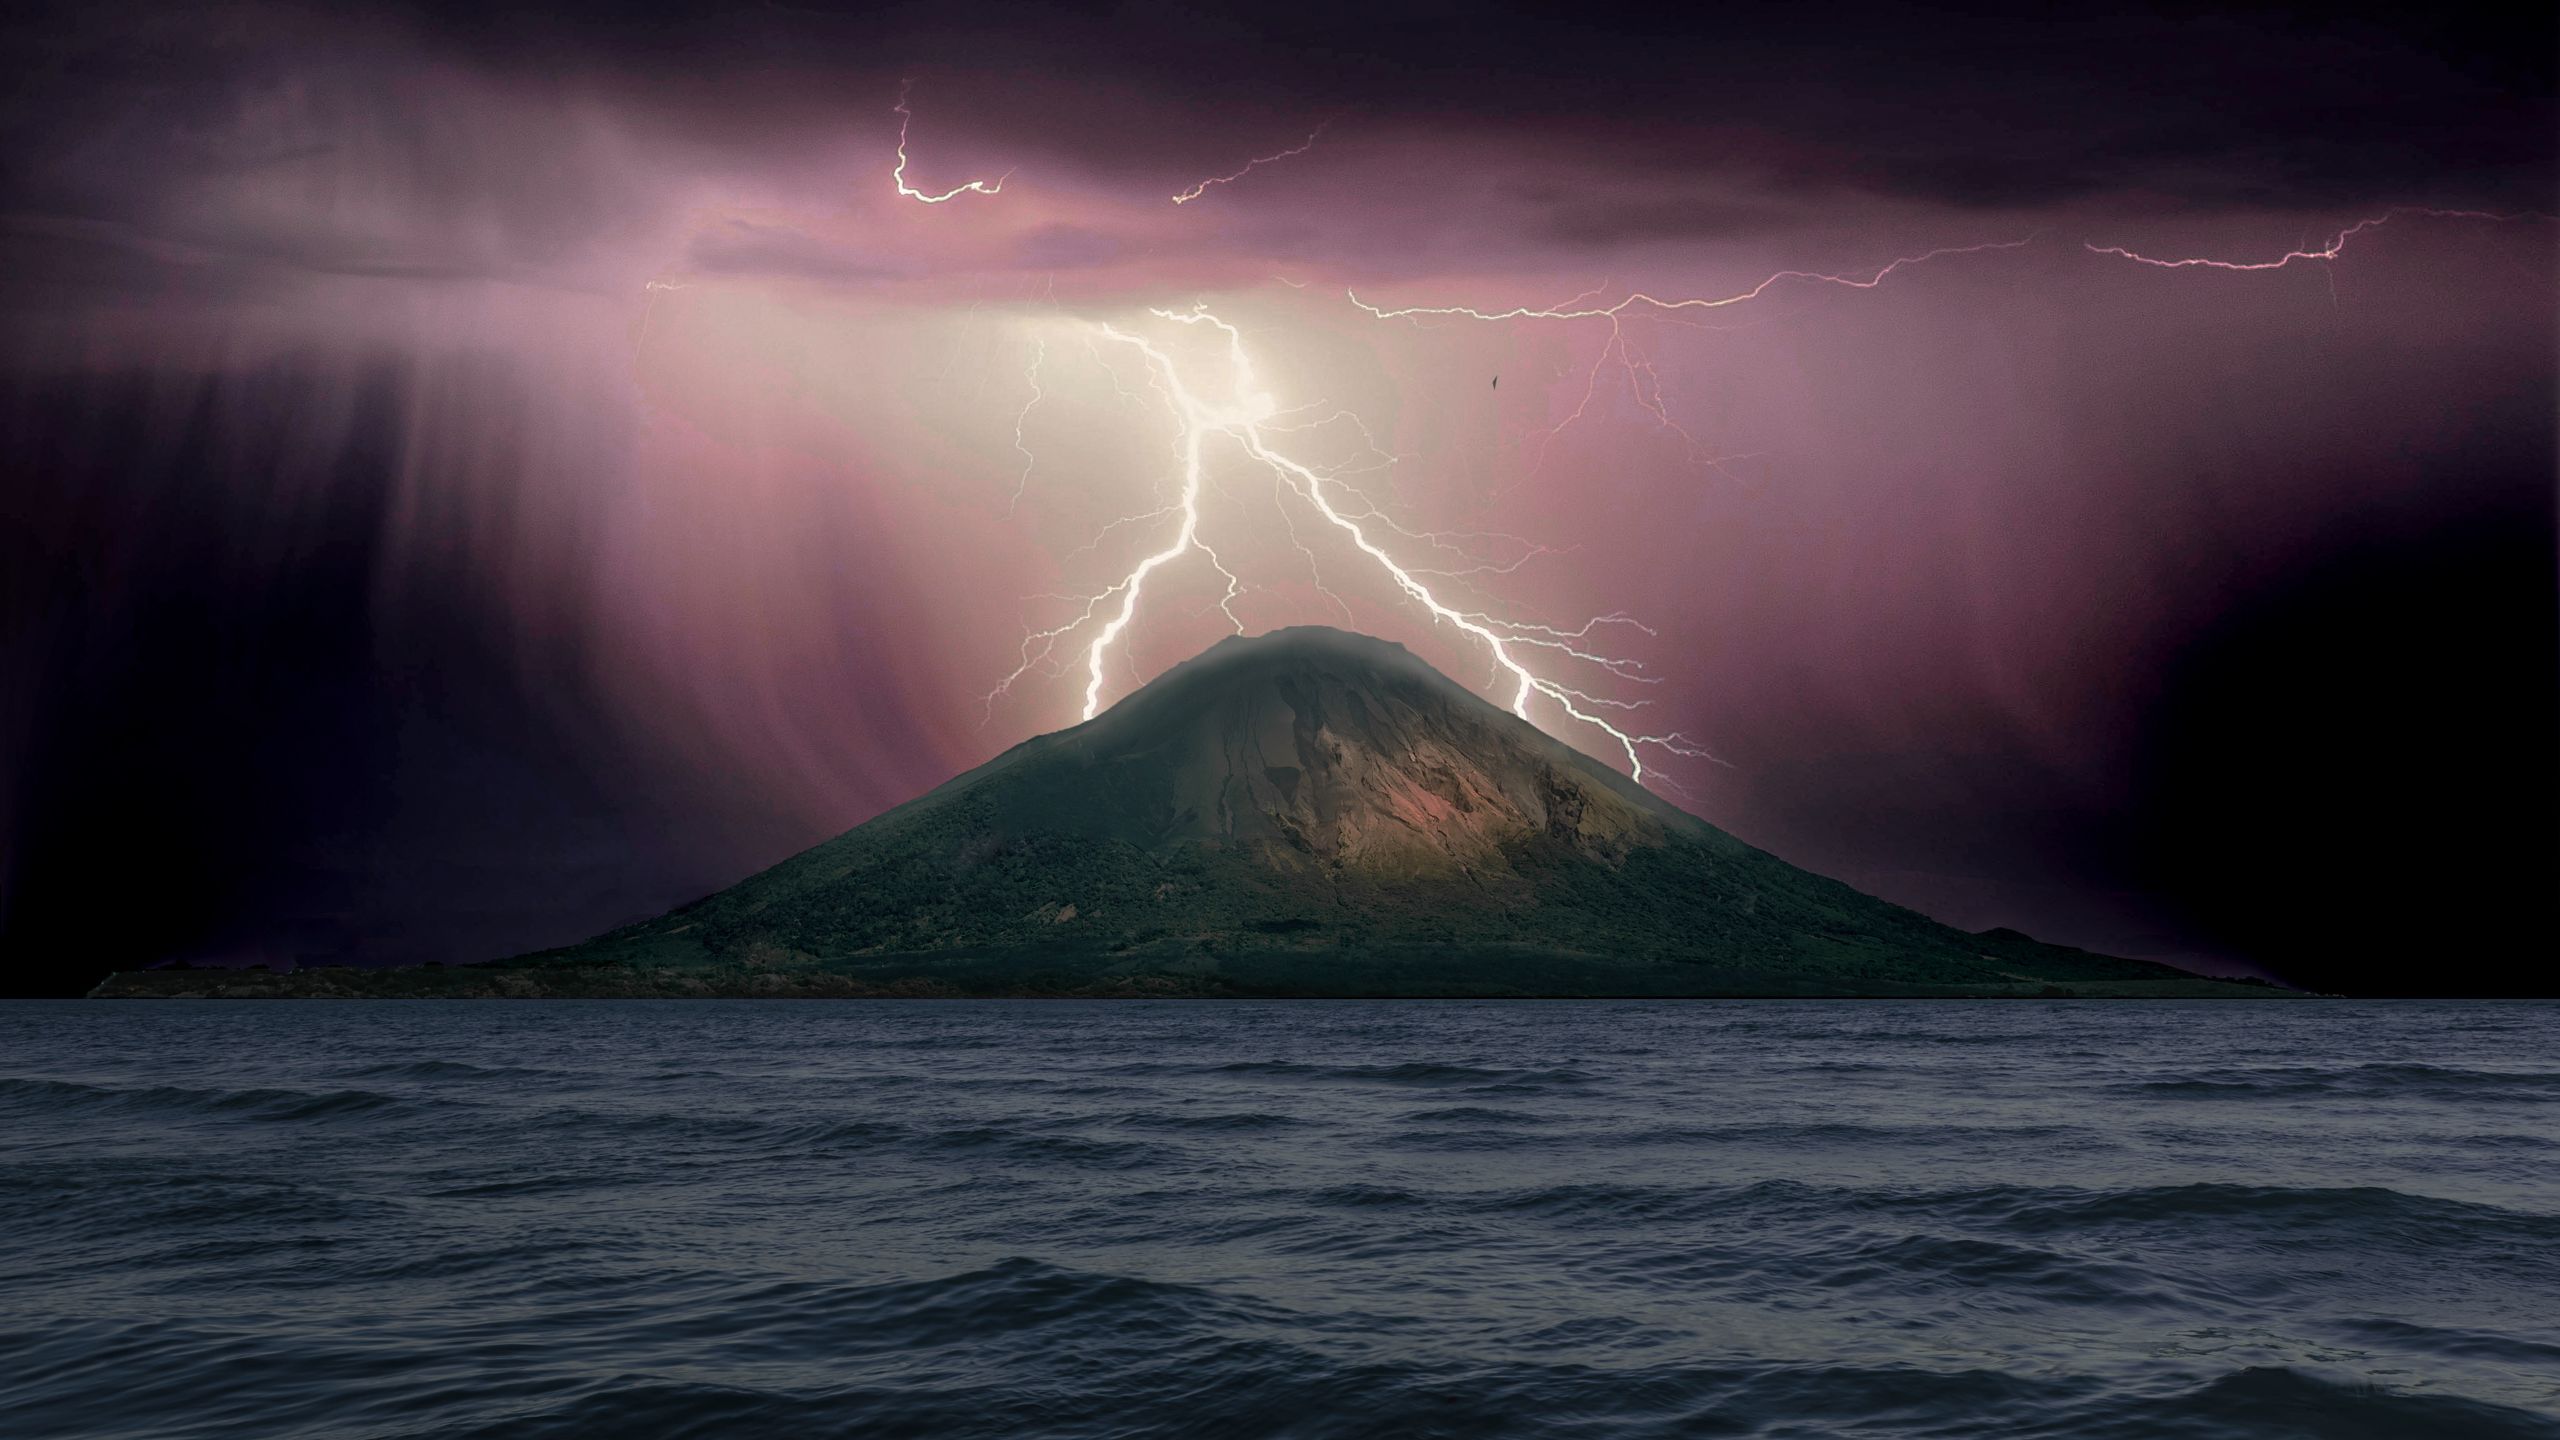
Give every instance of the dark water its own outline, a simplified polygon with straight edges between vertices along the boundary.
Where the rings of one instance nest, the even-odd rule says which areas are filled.
[[[10,1436],[824,1436],[971,1435],[2560,1436],[2560,1006],[2519,1004],[1565,1003],[165,1003],[0,1005],[0,1432]]]

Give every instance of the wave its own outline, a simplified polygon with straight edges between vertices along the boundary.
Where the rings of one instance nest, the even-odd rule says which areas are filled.
[[[2097,1189],[2009,1185],[1943,1188],[1832,1185],[1772,1179],[1742,1184],[1582,1182],[1510,1189],[1413,1195],[1410,1201],[1454,1213],[1545,1218],[1557,1221],[1654,1225],[1718,1222],[1932,1225],[1994,1236],[2093,1236],[2132,1231],[2178,1233],[2206,1245],[2240,1227],[2306,1249],[2386,1236],[2404,1246],[2435,1250],[2455,1246],[2530,1246],[2560,1262],[2560,1216],[2378,1187],[2302,1187],[2201,1183]]]
[[[1679,1124],[1612,1131],[1603,1137],[1611,1147],[1640,1147],[1742,1144],[1772,1146],[1916,1148],[1934,1150],[1966,1145],[1996,1149],[2030,1143],[2050,1150],[2112,1144],[2084,1126],[2061,1124],[1952,1124],[1832,1121],[1745,1121],[1703,1125]]]
[[[63,1080],[0,1077],[0,1107],[114,1113],[131,1116],[220,1116],[260,1122],[286,1122],[380,1116],[419,1108],[410,1098],[357,1089],[310,1091],[265,1087],[245,1089],[199,1088],[162,1085],[124,1087]]]
[[[637,1440],[711,1440],[735,1435],[995,1437],[1037,1434],[1068,1440],[1207,1433],[1236,1437],[1501,1436],[1544,1432],[1534,1417],[1569,1417],[1573,1433],[1596,1435],[1703,1434],[1780,1437],[1810,1434],[1999,1435],[2025,1440],[2255,1440],[2271,1436],[2462,1436],[2469,1440],[2550,1440],[2560,1428],[2533,1411],[2460,1397],[2375,1387],[2286,1367],[2243,1367],[2153,1393],[2133,1393],[2080,1376],[1959,1366],[1699,1362],[1615,1367],[1549,1363],[1490,1365],[1408,1358],[1346,1361],[1272,1338],[1203,1345],[1198,1321],[1178,1307],[1152,1310],[1144,1343],[1101,1347],[1122,1364],[1091,1365],[1097,1347],[1072,1345],[1000,1371],[971,1370],[968,1330],[923,1329],[917,1363],[850,1376],[722,1380],[626,1370],[576,1384],[455,1390],[450,1402],[469,1418],[423,1427],[379,1401],[337,1410],[340,1418],[390,1423],[415,1440],[551,1440],[607,1434]],[[224,1363],[245,1372],[232,1386],[288,1379],[276,1358],[197,1360],[175,1378],[191,1388],[221,1384]],[[133,1350],[166,1353],[174,1336],[164,1331]],[[352,1368],[349,1359],[328,1354],[324,1373]],[[935,1358],[935,1345],[964,1346],[959,1356]],[[59,1413],[39,1408],[30,1415],[40,1426]]]
[[[1256,1059],[1197,1064],[1138,1061],[1111,1067],[1110,1073],[1126,1075],[1188,1075],[1253,1076],[1324,1081],[1347,1081],[1427,1086],[1573,1086],[1586,1084],[1597,1078],[1588,1071],[1568,1066],[1524,1069],[1445,1061],[1412,1061],[1393,1063],[1317,1063],[1276,1059]]]
[[[814,1344],[839,1357],[896,1351],[930,1352],[952,1346],[1006,1344],[1038,1331],[1046,1355],[1156,1344],[1188,1332],[1213,1337],[1241,1326],[1286,1324],[1290,1312],[1196,1285],[1072,1267],[1015,1255],[983,1266],[938,1277],[880,1282],[781,1280],[752,1285],[712,1287],[689,1298],[700,1322],[689,1333],[667,1338],[736,1360],[807,1357]]]
[[[2247,1226],[2299,1246],[2367,1243],[2386,1234],[2396,1241],[2433,1248],[2465,1242],[2560,1244],[2560,1215],[2520,1211],[2486,1203],[2440,1198],[2381,1186],[2302,1187],[2202,1182],[2096,1191],[2003,1186],[1942,1193],[1905,1202],[1943,1214],[1980,1218],[2021,1233],[2194,1226]]]
[[[2429,1009],[1875,1005],[1221,1006],[534,1005],[0,1009],[0,1427],[14,1440],[112,1433],[206,1440],[516,1436],[1508,1436],[2184,1437],[2478,1435],[2558,1439],[2560,1214],[2539,1169],[2560,1144],[2560,1008],[2499,1008],[2516,1033],[2486,1038]]]
[[[2334,1328],[2352,1340],[2423,1354],[2533,1367],[2545,1373],[2560,1375],[2560,1334],[2538,1339],[2513,1336],[2471,1327],[2426,1325],[2402,1317],[2362,1317],[2339,1322]]]
[[[147,1252],[174,1242],[191,1246],[206,1231],[225,1232],[222,1244],[234,1251],[264,1246],[294,1226],[321,1227],[354,1224],[388,1215],[394,1205],[312,1180],[221,1169],[165,1170],[155,1167],[68,1164],[58,1162],[0,1166],[0,1203],[13,1212],[14,1234],[23,1241],[41,1234],[75,1243],[94,1241],[99,1215],[113,1215],[117,1241]],[[244,1230],[244,1217],[256,1222]]]
[[[349,1080],[388,1079],[434,1081],[554,1081],[576,1079],[574,1072],[512,1065],[487,1065],[444,1059],[415,1059],[400,1061],[380,1062],[343,1068],[336,1073]]]
[[[1791,1282],[1815,1287],[1908,1297],[1925,1294],[1999,1294],[2005,1302],[2120,1309],[2127,1306],[2168,1307],[2183,1300],[2149,1272],[2125,1263],[2065,1254],[2057,1250],[1976,1237],[1911,1234],[1873,1240],[1841,1249],[1814,1264],[1799,1256],[1772,1256],[1767,1267]]]
[[[1115,1117],[1115,1123],[1126,1128],[1209,1133],[1233,1133],[1282,1130],[1300,1126],[1303,1122],[1292,1116],[1261,1111],[1187,1113],[1154,1110],[1133,1112]]]
[[[2560,1440],[2560,1423],[2530,1410],[2453,1395],[2408,1392],[2361,1381],[2332,1379],[2291,1367],[2252,1366],[2218,1376],[2204,1383],[2132,1405],[2114,1402],[2084,1404],[2071,1413],[2014,1432],[2024,1436],[2083,1437],[2087,1440],[2140,1440],[2183,1435],[2249,1440],[2269,1436],[2371,1437],[2376,1440],[2429,1436],[2462,1437],[2466,1440]]]
[[[1143,1142],[1103,1139],[1073,1134],[1042,1134],[999,1125],[983,1125],[932,1133],[920,1143],[928,1151],[990,1155],[1025,1164],[1057,1164],[1083,1168],[1134,1169],[1167,1158],[1167,1152],[1159,1146]]]
[[[2488,1070],[2410,1062],[2377,1062],[2341,1067],[2275,1066],[2210,1069],[2168,1078],[2123,1082],[2115,1087],[2119,1092],[2150,1097],[2244,1100],[2292,1097],[2416,1098],[2467,1103],[2535,1103],[2560,1100],[2560,1070]]]
[[[1479,1105],[1464,1105],[1412,1111],[1401,1118],[1411,1123],[1510,1126],[1537,1126],[1557,1123],[1562,1117]]]

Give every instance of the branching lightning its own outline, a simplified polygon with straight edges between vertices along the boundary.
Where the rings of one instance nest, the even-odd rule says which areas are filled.
[[[1242,625],[1231,608],[1243,585],[1200,536],[1204,467],[1202,450],[1205,434],[1201,426],[1185,424],[1178,438],[1181,472],[1180,498],[1170,509],[1180,520],[1171,543],[1139,560],[1123,578],[1086,602],[1081,613],[1065,624],[1026,636],[1020,665],[989,695],[989,705],[1050,653],[1061,639],[1100,618],[1100,625],[1086,649],[1088,674],[1082,718],[1090,720],[1099,712],[1109,650],[1133,622],[1148,579],[1157,571],[1197,549],[1228,583],[1220,607],[1241,634]],[[1167,361],[1154,372],[1178,415],[1191,416],[1201,409],[1183,387],[1179,372]],[[1138,347],[1154,360],[1162,354],[1143,341],[1106,323],[1096,327],[1104,338]]]
[[[1461,305],[1383,307],[1364,301],[1353,291],[1345,291],[1351,304],[1379,319],[1503,321],[1607,321],[1610,332],[1585,377],[1580,398],[1559,422],[1532,432],[1531,473],[1542,467],[1547,449],[1557,435],[1584,418],[1599,391],[1602,373],[1614,363],[1621,370],[1629,399],[1661,428],[1679,437],[1692,464],[1715,469],[1754,454],[1708,456],[1695,436],[1674,417],[1664,399],[1660,375],[1648,357],[1634,348],[1624,325],[1630,318],[1646,314],[1664,323],[1680,323],[1677,312],[1719,310],[1758,300],[1789,282],[1871,290],[1901,271],[1941,258],[2022,249],[2040,237],[2031,235],[2021,239],[1941,248],[1894,259],[1872,272],[1779,271],[1742,290],[1715,296],[1665,298],[1637,290],[1606,304],[1592,303],[1605,285],[1555,305],[1490,309]],[[2354,238],[2405,217],[2510,223],[2553,220],[2549,215],[2397,206],[2342,227],[2321,246],[2296,248],[2272,259],[2240,261],[2209,257],[2157,257],[2123,247],[2082,242],[2089,254],[2164,269],[2206,269],[2233,272],[2275,271],[2303,262],[2336,262]]]
[[[2432,219],[2508,222],[2546,220],[2551,217],[2525,213],[2513,214],[2406,206],[2398,206],[2341,228],[2322,247],[2294,249],[2270,261],[2235,261],[2205,257],[2167,258],[2144,255],[2121,246],[2104,246],[2084,241],[2084,248],[2091,253],[2163,269],[2209,269],[2238,272],[2281,270],[2297,262],[2327,262],[2339,259],[2353,238],[2408,215]]]
[[[1392,586],[1392,593],[1480,650],[1510,711],[1535,724],[1538,703],[1610,740],[1637,781],[1646,782],[1648,753],[1722,763],[1700,743],[1675,731],[1651,733],[1632,718],[1649,702],[1596,692],[1591,686],[1659,684],[1641,663],[1605,649],[1600,632],[1623,628],[1656,634],[1633,616],[1613,612],[1569,627],[1501,615],[1458,593],[1555,551],[1519,537],[1422,531],[1396,521],[1360,490],[1358,475],[1392,461],[1354,414],[1316,404],[1283,410],[1263,384],[1242,330],[1199,304],[1187,309],[1154,308],[1129,321],[1066,320],[1121,404],[1159,414],[1171,425],[1172,499],[1109,521],[1068,559],[1093,551],[1122,530],[1154,530],[1162,537],[1107,584],[1089,594],[1034,597],[1072,606],[1062,624],[1026,625],[1015,666],[985,697],[987,714],[1028,675],[1082,671],[1082,719],[1100,714],[1115,667],[1131,669],[1130,633],[1160,576],[1197,557],[1225,584],[1214,603],[1239,634],[1246,628],[1235,607],[1249,587],[1209,541],[1207,508],[1242,475],[1265,477],[1284,532],[1315,589],[1349,621],[1352,607],[1330,584],[1319,546],[1327,537]],[[1555,435],[1583,418],[1614,365],[1634,406],[1681,440],[1692,463],[1713,467],[1750,456],[1713,455],[1671,412],[1660,372],[1627,326],[1632,319],[1713,329],[1690,315],[1746,305],[1788,286],[1872,290],[1904,271],[1942,259],[2024,249],[2039,236],[1931,249],[1864,271],[1783,270],[1730,294],[1668,297],[1636,290],[1604,303],[1605,286],[1547,306],[1376,305],[1347,290],[1348,302],[1381,321],[1606,322],[1610,330],[1569,414],[1538,433],[1534,472]],[[2089,254],[2158,268],[2264,271],[2338,259],[2355,238],[2404,216],[2475,220],[2548,219],[2398,206],[2272,259],[2167,258],[2084,241]],[[1018,510],[1038,462],[1025,427],[1049,395],[1042,374],[1054,358],[1046,338],[1039,338],[1023,374],[1028,396],[1013,418],[1013,448],[1023,461],[1005,514]],[[902,85],[895,182],[900,196],[939,205],[965,194],[996,195],[1011,173],[932,194],[907,184],[909,105]],[[1327,129],[1321,123],[1300,144],[1258,157],[1170,197],[1180,207],[1269,164],[1307,153]],[[1319,463],[1306,457],[1306,439],[1338,425],[1353,428],[1367,449],[1365,462]],[[1111,356],[1129,356],[1142,381],[1133,389]],[[1274,276],[1296,290],[1306,282]]]
[[[1181,311],[1154,308],[1147,315],[1158,324],[1213,331],[1224,365],[1204,367],[1182,347],[1137,327],[1092,321],[1093,338],[1136,355],[1174,430],[1179,498],[1156,512],[1111,522],[1116,526],[1170,516],[1176,521],[1171,537],[1094,595],[1065,623],[1025,634],[1017,667],[987,696],[988,706],[1082,633],[1083,719],[1100,713],[1115,647],[1122,647],[1153,577],[1196,551],[1227,585],[1218,605],[1240,634],[1243,626],[1233,607],[1245,585],[1204,538],[1202,509],[1214,449],[1271,478],[1291,541],[1307,561],[1319,590],[1348,615],[1348,605],[1324,583],[1315,552],[1297,527],[1292,501],[1373,566],[1407,601],[1484,649],[1514,714],[1533,721],[1532,707],[1541,697],[1569,718],[1605,734],[1625,755],[1632,777],[1644,780],[1646,751],[1713,761],[1705,747],[1679,733],[1648,733],[1617,720],[1645,704],[1601,695],[1534,670],[1525,656],[1540,651],[1625,683],[1658,684],[1639,662],[1598,649],[1594,634],[1612,626],[1654,632],[1624,613],[1601,616],[1570,628],[1499,616],[1441,595],[1429,581],[1464,573],[1406,563],[1389,548],[1391,536],[1464,553],[1457,537],[1408,529],[1386,516],[1351,487],[1352,466],[1321,466],[1289,452],[1284,437],[1337,422],[1359,425],[1347,411],[1295,423],[1284,418],[1315,407],[1284,411],[1264,387],[1240,329],[1202,307]],[[1522,542],[1522,558],[1478,567],[1505,574],[1539,549]]]
[[[892,109],[900,118],[893,179],[898,194],[925,204],[943,204],[969,192],[992,196],[1000,193],[1011,170],[991,181],[972,180],[939,195],[910,187],[906,179],[908,131],[913,117],[907,98],[913,81],[901,82],[898,102]]]
[[[1330,120],[1318,124],[1301,144],[1267,155],[1254,158],[1232,173],[1203,179],[1186,191],[1170,197],[1173,204],[1183,205],[1199,199],[1212,187],[1233,183],[1258,167],[1304,154],[1313,147],[1329,124]]]
[[[1031,394],[1015,417],[1013,447],[1024,458],[1018,481],[1006,511],[1008,519],[1018,510],[1036,464],[1036,457],[1025,442],[1024,429],[1032,412],[1045,397],[1039,380],[1040,370],[1046,359],[1046,340],[1035,339],[1035,351],[1025,376]]]
[[[2023,239],[1938,249],[1896,259],[1867,275],[1791,270],[1774,273],[1746,290],[1722,296],[1667,299],[1636,291],[1606,306],[1581,305],[1581,297],[1554,308],[1518,307],[1492,312],[1464,306],[1379,307],[1360,300],[1355,292],[1346,292],[1351,303],[1380,319],[1446,317],[1488,321],[1524,319],[1557,320],[1616,318],[1639,308],[1665,312],[1720,309],[1756,300],[1788,281],[1871,290],[1899,271],[1943,257],[2020,249],[2034,242],[2035,235]]]
[[[1351,304],[1380,319],[1459,319],[1485,322],[1606,320],[1611,331],[1586,376],[1581,398],[1562,420],[1533,433],[1529,471],[1540,470],[1555,437],[1585,417],[1599,390],[1601,374],[1614,362],[1620,367],[1629,398],[1662,429],[1678,437],[1690,464],[1717,471],[1755,454],[1709,454],[1697,437],[1675,419],[1663,397],[1661,377],[1648,356],[1635,349],[1624,324],[1632,315],[1650,315],[1667,323],[1681,323],[1680,312],[1721,310],[1755,301],[1790,282],[1862,290],[1874,289],[1903,270],[1942,258],[2022,249],[2039,238],[2031,235],[2020,239],[1940,248],[1895,259],[1870,272],[1779,271],[1744,290],[1717,296],[1666,298],[1639,291],[1607,304],[1590,303],[1599,290],[1589,290],[1557,305],[1489,310],[1462,305],[1383,307],[1361,300],[1355,291],[1345,291]]]

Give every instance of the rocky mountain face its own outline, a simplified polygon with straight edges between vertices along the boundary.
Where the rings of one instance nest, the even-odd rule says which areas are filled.
[[[1617,774],[1459,687],[1394,644],[1314,626],[1223,642],[1085,726],[1035,741],[939,793],[986,799],[994,833],[1012,835],[1063,827],[1161,852],[1195,845],[1230,852],[1273,870],[1313,878],[1499,885],[1518,846],[1540,837],[1603,865],[1620,862],[1630,849],[1708,833],[1705,826]]]

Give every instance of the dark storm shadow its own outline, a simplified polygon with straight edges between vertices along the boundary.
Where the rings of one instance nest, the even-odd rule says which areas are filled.
[[[2555,563],[2553,513],[2544,508],[2472,517],[2431,533],[2378,537],[2328,555],[2225,616],[2174,664],[2142,740],[2143,804],[2133,848],[2140,880],[2195,928],[2303,984],[2361,994],[2524,995],[2550,992],[2554,929],[2549,904],[2560,870],[2560,570]]]

